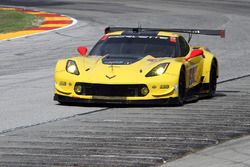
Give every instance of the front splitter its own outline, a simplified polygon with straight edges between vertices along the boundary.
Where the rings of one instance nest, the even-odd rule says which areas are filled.
[[[60,95],[56,94],[54,96],[54,100],[59,102],[60,103],[65,104],[69,103],[76,104],[115,104],[125,104],[146,105],[165,105],[174,104],[175,98],[160,99],[146,100],[122,100],[104,99],[106,100],[100,99],[90,99],[74,98]]]

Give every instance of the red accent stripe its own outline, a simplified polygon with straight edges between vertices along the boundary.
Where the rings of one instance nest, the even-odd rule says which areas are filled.
[[[103,41],[105,40],[110,36],[106,34],[99,40]]]
[[[35,14],[36,16],[47,17],[65,17],[58,14]]]
[[[28,30],[50,30],[60,28],[62,27],[36,27],[27,29]]]
[[[72,20],[58,20],[54,21],[44,21],[43,24],[71,24],[72,22]]]
[[[220,36],[221,38],[225,38],[225,30],[221,30],[220,32]]]

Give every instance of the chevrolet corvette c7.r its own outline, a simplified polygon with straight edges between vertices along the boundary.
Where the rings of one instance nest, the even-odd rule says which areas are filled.
[[[81,55],[57,61],[55,72],[55,93],[54,100],[63,103],[77,102],[88,103],[123,103],[127,104],[131,103],[146,104],[167,104],[171,103],[182,106],[184,102],[193,99],[197,99],[201,96],[213,97],[215,94],[218,75],[218,61],[211,51],[206,46],[190,46],[189,42],[193,34],[225,36],[225,30],[171,29],[139,28],[117,27],[109,27],[105,29],[105,34],[96,44],[87,55],[87,47],[79,47],[78,50]],[[189,34],[188,43],[180,33],[185,33]]]

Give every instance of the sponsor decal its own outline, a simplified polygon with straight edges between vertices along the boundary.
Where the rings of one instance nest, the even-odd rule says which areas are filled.
[[[191,85],[195,82],[195,78],[197,70],[197,66],[193,66],[195,67],[190,68],[189,81],[189,85]]]
[[[176,37],[170,37],[170,42],[176,43]]]
[[[150,39],[163,39],[167,40],[168,38],[169,37],[157,36],[152,36],[142,35],[144,36],[140,35],[112,35],[108,37],[111,38],[135,38]]]

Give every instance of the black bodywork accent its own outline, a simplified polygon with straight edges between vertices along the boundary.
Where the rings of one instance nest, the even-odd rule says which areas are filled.
[[[143,32],[142,30],[142,32],[138,31],[140,32],[128,31],[124,31],[121,35],[129,36],[130,35],[135,35],[140,36],[138,35],[145,36],[157,36],[158,34],[158,32],[147,31]]]
[[[207,93],[209,90],[209,83],[202,83],[202,85],[200,89],[200,96],[208,95],[207,94]],[[204,94],[204,92],[205,92],[205,93]]]
[[[115,100],[109,99],[111,100],[91,99],[85,99],[69,97],[56,94],[54,96],[54,100],[59,102],[63,104],[65,103],[66,104],[102,104],[123,104],[130,105],[128,104],[141,105],[174,105],[175,98],[162,99],[150,100]]]
[[[148,87],[144,84],[129,84],[119,85],[111,84],[113,85],[104,84],[100,84],[82,83],[79,82],[75,84],[78,85],[80,85],[82,88],[82,92],[77,94],[81,95],[98,96],[122,97],[142,97],[146,95],[141,94],[141,89],[144,87]]]

